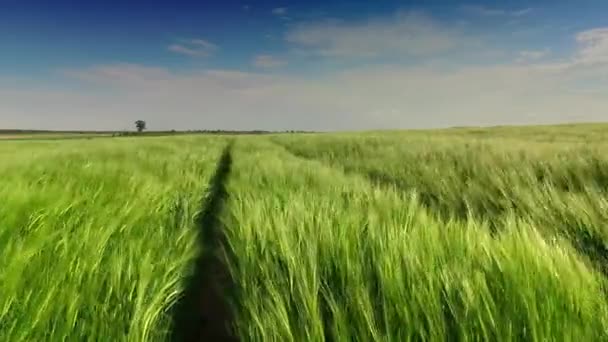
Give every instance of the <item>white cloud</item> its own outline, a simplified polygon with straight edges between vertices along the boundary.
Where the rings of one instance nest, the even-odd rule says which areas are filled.
[[[260,68],[275,68],[283,66],[284,66],[288,63],[284,60],[278,58],[271,55],[265,55],[261,54],[263,55],[258,55],[254,57],[252,64],[257,67]]]
[[[322,75],[254,72],[242,72],[231,70],[190,70],[186,73],[172,71],[166,68],[131,64],[104,65],[64,72],[79,86],[77,90],[42,89],[40,85],[17,88],[13,82],[0,83],[0,123],[6,127],[59,129],[128,129],[136,119],[145,119],[152,129],[279,129],[345,130],[389,128],[421,128],[474,125],[529,124],[607,120],[608,98],[604,95],[608,85],[608,27],[581,32],[574,37],[579,44],[569,57],[549,61],[544,50],[526,50],[519,53],[528,63],[506,62],[502,64],[425,64],[344,67],[339,71],[328,72]],[[453,57],[447,50],[469,46],[471,37],[419,14],[402,14],[388,22],[373,20],[357,24],[329,22],[296,26],[286,37],[294,44],[312,49],[317,54],[336,57],[412,55],[433,58],[438,56]],[[278,59],[269,55],[260,55],[251,62],[262,67],[276,65]],[[467,57],[478,55],[490,49],[482,46],[469,50]]]
[[[141,117],[156,129],[278,129],[342,130],[394,128],[421,128],[474,125],[531,124],[606,120],[608,101],[601,89],[608,89],[608,78],[596,79],[594,83],[586,82],[590,76],[585,70],[552,68],[544,64],[508,65],[462,67],[449,71],[428,67],[359,67],[316,77],[238,72],[226,70],[208,70],[186,75],[158,69],[125,65],[96,67],[73,74],[88,82],[95,81],[95,88],[90,89],[84,82],[81,90],[72,92],[0,89],[0,120],[5,126],[65,129],[120,129]]]
[[[205,57],[209,56],[218,50],[217,45],[202,39],[191,39],[189,40],[183,40],[178,43],[173,44],[169,45],[168,50],[177,53],[195,57]]]
[[[608,27],[603,27],[579,32],[575,37],[579,47],[571,57],[550,63],[546,63],[542,65],[543,68],[566,73],[573,75],[585,76],[585,80],[589,83],[595,83],[599,80],[608,80]]]
[[[536,61],[541,59],[549,55],[551,50],[547,49],[542,49],[544,50],[526,50],[520,51],[516,60],[516,61],[520,63]]]
[[[315,54],[328,57],[374,57],[382,55],[419,56],[429,55],[448,50],[471,43],[469,39],[455,27],[444,27],[422,13],[398,13],[392,20],[377,19],[356,23],[347,23],[337,20],[329,20],[297,25],[286,34],[286,41]]]
[[[524,8],[524,9],[512,11],[509,13],[513,16],[521,16],[529,14],[534,10],[531,8]]]
[[[106,85],[123,85],[134,84],[138,85],[142,83],[152,82],[172,77],[172,74],[165,68],[144,66],[135,64],[121,63],[123,64],[105,65],[95,66],[87,69],[73,70],[64,70],[63,73],[68,76],[88,83]]]
[[[576,39],[578,43],[583,45],[577,57],[577,62],[584,64],[603,64],[608,63],[608,27],[606,28],[600,28],[584,31],[577,34]]]
[[[283,7],[280,7],[272,9],[272,14],[279,16],[283,16],[287,14],[287,8]]]
[[[526,8],[514,10],[508,10],[504,9],[492,8],[487,7],[478,5],[466,5],[461,8],[470,13],[481,16],[504,16],[519,17],[524,16],[529,14],[534,10],[531,8]]]
[[[292,20],[292,18],[291,17],[287,15],[288,11],[289,10],[285,7],[280,7],[272,9],[271,13],[281,19],[281,20],[288,21]]]

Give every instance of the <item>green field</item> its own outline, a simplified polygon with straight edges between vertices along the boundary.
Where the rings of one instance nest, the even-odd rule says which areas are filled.
[[[447,129],[443,130],[253,136],[194,136],[0,142],[0,341],[181,341],[226,339],[229,334],[241,341],[488,341],[608,341],[608,124],[589,125]]]

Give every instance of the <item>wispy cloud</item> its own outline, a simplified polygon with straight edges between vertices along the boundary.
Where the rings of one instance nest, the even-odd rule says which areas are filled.
[[[292,19],[289,15],[288,17],[288,9],[285,7],[278,7],[273,9],[272,9],[271,13],[281,19],[281,20],[288,21]]]
[[[251,7],[250,5],[243,5],[242,8],[243,10],[248,11],[252,8]]]
[[[473,25],[459,25],[437,20],[420,13],[400,13],[394,16],[355,21],[324,20],[298,24],[290,27],[285,36],[290,48],[303,49],[316,56],[331,57],[327,64],[339,67],[327,72],[303,74],[292,72],[267,72],[268,68],[278,68],[287,62],[271,53],[253,56],[249,63],[262,69],[258,72],[240,72],[233,70],[192,69],[175,71],[165,67],[153,67],[134,64],[103,65],[66,72],[79,86],[78,90],[50,91],[36,87],[16,87],[14,82],[0,83],[0,113],[3,122],[16,127],[38,127],[44,123],[62,129],[116,129],[142,118],[158,129],[220,128],[235,129],[313,129],[317,130],[432,127],[444,126],[548,123],[579,120],[590,121],[605,120],[608,107],[605,91],[608,87],[608,27],[583,30],[575,34],[572,42],[577,43],[568,54],[551,45],[555,50],[512,44],[499,32],[480,33]],[[170,51],[195,56],[209,55],[219,48],[206,40],[175,41]],[[476,63],[483,54],[491,53],[499,44],[506,55],[483,58],[484,63]],[[373,61],[361,59],[352,64],[347,61],[353,57],[374,57]],[[390,65],[385,61],[394,57],[398,61]],[[288,62],[295,63],[299,58],[295,57]]]
[[[466,5],[461,8],[470,13],[482,16],[504,16],[519,17],[524,16],[529,14],[534,10],[531,8],[525,8],[513,10],[502,9],[496,8],[491,8],[479,5]]]
[[[168,50],[175,53],[182,54],[194,57],[207,57],[216,52],[218,49],[217,45],[205,40],[201,39],[191,39],[189,40],[182,40],[178,43],[175,43],[168,46]]]
[[[255,56],[252,62],[253,65],[259,68],[266,68],[264,69],[277,68],[283,66],[285,66],[288,62],[284,60],[270,55],[261,54],[263,55],[259,55]]]
[[[577,36],[580,46],[560,63],[546,62],[541,59],[533,63],[517,64],[470,65],[446,69],[416,66],[355,66],[313,77],[309,75],[251,73],[226,70],[197,70],[186,74],[174,72],[164,68],[153,68],[135,65],[108,65],[73,71],[86,91],[89,82],[94,82],[94,91],[49,92],[30,88],[16,91],[13,85],[0,89],[0,113],[14,113],[9,124],[18,127],[38,127],[40,122],[48,122],[49,128],[67,128],[115,129],[142,117],[157,129],[227,128],[232,129],[313,129],[317,130],[434,127],[462,125],[533,124],[575,121],[592,121],[605,120],[608,107],[605,91],[608,87],[608,55],[605,51],[608,28],[581,31]],[[529,51],[523,55],[538,57],[540,53]],[[96,92],[107,87],[110,91]]]
[[[99,65],[84,69],[73,69],[61,70],[60,73],[68,77],[80,80],[89,83],[111,85],[138,85],[144,83],[152,83],[161,80],[167,80],[173,76],[167,69],[160,67],[152,67],[129,63],[118,63],[120,64],[103,65]]]
[[[549,55],[551,50],[547,49],[542,49],[544,50],[524,50],[519,52],[517,57],[516,62],[521,63],[528,62],[537,61]]]
[[[576,35],[576,39],[579,44],[582,44],[582,48],[579,52],[577,58],[580,63],[589,64],[608,64],[608,27],[603,28],[597,28],[581,32]]]
[[[381,55],[414,56],[424,56],[451,49],[456,46],[465,46],[470,39],[454,27],[444,27],[426,15],[419,13],[399,13],[390,19],[378,18],[356,23],[347,23],[337,20],[327,20],[298,25],[292,28],[286,35],[286,41],[317,55],[329,57],[373,57]]]
[[[272,9],[272,14],[279,16],[283,16],[287,14],[287,8],[285,7],[279,7]]]
[[[541,63],[539,67],[550,70],[554,72],[564,72],[573,75],[585,76],[589,82],[590,79],[596,80],[588,83],[596,82],[599,79],[608,80],[608,26],[578,32],[575,37],[578,47],[574,53],[568,58],[549,63]]]
[[[531,8],[524,8],[524,9],[513,11],[510,12],[511,15],[516,16],[521,16],[526,15],[532,13],[533,9]]]

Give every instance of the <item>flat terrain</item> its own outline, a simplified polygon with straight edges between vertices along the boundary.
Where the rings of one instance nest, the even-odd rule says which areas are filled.
[[[4,141],[0,143],[0,341],[92,340],[111,341],[194,341],[227,340],[260,341],[385,341],[502,340],[523,341],[567,340],[608,341],[608,124],[589,124],[539,127],[509,127],[326,134],[246,136],[188,136],[77,140]]]
[[[21,133],[8,133],[0,131],[0,140],[33,140],[37,139],[41,140],[54,139],[64,139],[91,138],[98,137],[111,136],[111,133],[54,133],[50,132],[32,133],[25,132]]]

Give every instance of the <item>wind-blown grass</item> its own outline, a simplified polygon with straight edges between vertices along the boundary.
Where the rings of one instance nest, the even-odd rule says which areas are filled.
[[[29,142],[7,142],[0,145],[0,320],[0,341],[58,341],[62,340],[95,341],[152,341],[166,338],[171,321],[168,311],[182,289],[182,279],[186,276],[199,249],[194,221],[207,185],[224,145],[223,139],[205,138],[154,138],[147,139]]]
[[[216,234],[227,234],[214,242],[224,244],[233,287],[215,292],[229,296],[211,301],[231,304],[234,331],[242,341],[315,341],[574,340],[589,341],[608,340],[608,302],[606,290],[608,271],[608,165],[606,131],[595,126],[555,128],[452,129],[429,132],[385,132],[235,137],[225,170],[215,183],[219,196],[211,213]],[[8,142],[0,145],[0,341],[86,340],[119,341],[153,341],[170,339],[171,313],[200,252],[195,220],[227,139],[219,137],[175,137],[159,138]],[[196,308],[196,300],[183,305]]]
[[[534,225],[510,213],[503,220],[503,229],[493,236],[482,221],[475,220],[442,222],[420,203],[417,192],[404,193],[396,188],[378,188],[359,175],[348,175],[315,161],[301,159],[267,143],[251,140],[236,145],[234,155],[233,176],[227,186],[231,195],[225,220],[232,255],[231,262],[238,295],[234,300],[239,334],[243,340],[322,341],[327,339],[340,341],[365,340],[442,340],[447,336],[470,340],[518,340],[595,339],[606,336],[608,307],[603,297],[603,276],[587,266],[566,240],[559,237],[549,242]]]
[[[517,135],[500,138],[477,139],[471,136],[427,135],[403,135],[387,136],[334,136],[275,138],[277,142],[299,156],[321,160],[329,165],[366,176],[377,184],[395,186],[406,193],[415,192],[426,207],[445,221],[455,219],[465,222],[469,219],[487,222],[492,230],[500,230],[506,217],[515,216],[536,226],[546,235],[566,237],[602,271],[608,273],[608,156],[608,145],[594,139],[586,140],[582,135],[577,142],[557,142],[549,144],[525,138],[517,139]]]

